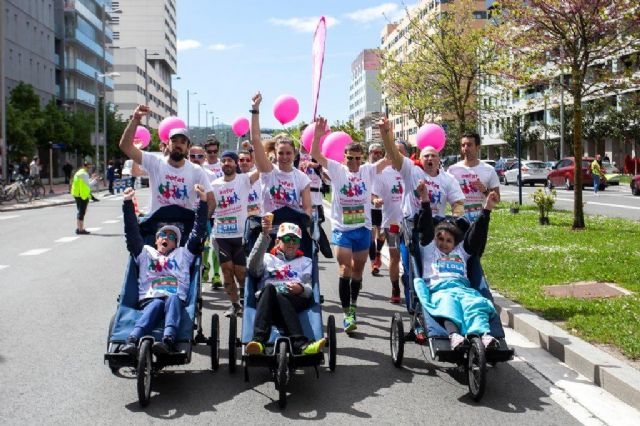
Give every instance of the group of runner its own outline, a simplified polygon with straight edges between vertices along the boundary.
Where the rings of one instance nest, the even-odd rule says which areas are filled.
[[[479,160],[480,138],[476,133],[465,133],[461,139],[461,153],[464,159],[445,172],[441,167],[438,151],[429,147],[421,149],[418,160],[410,159],[407,144],[401,141],[394,141],[392,125],[384,118],[379,124],[384,145],[372,144],[367,148],[356,142],[347,145],[342,163],[325,157],[321,151],[319,142],[325,131],[326,119],[319,117],[316,121],[311,151],[297,150],[293,139],[287,133],[280,133],[269,141],[262,142],[259,119],[262,96],[257,92],[251,103],[251,140],[243,143],[240,150],[219,152],[221,144],[213,137],[203,145],[192,144],[187,129],[172,129],[168,143],[164,146],[165,160],[136,148],[133,142],[135,130],[143,116],[149,113],[149,107],[138,106],[120,141],[121,150],[142,167],[149,176],[151,195],[150,215],[162,206],[175,204],[190,209],[195,207],[198,197],[193,188],[197,184],[202,186],[206,195],[211,228],[210,244],[215,250],[205,251],[205,269],[210,255],[214,258],[212,285],[219,285],[217,262],[222,273],[222,283],[231,303],[226,315],[241,315],[246,266],[244,240],[245,222],[250,215],[264,216],[284,205],[324,220],[322,183],[331,185],[332,202],[328,215],[332,226],[332,239],[339,268],[338,281],[340,300],[344,312],[343,329],[349,333],[357,328],[357,300],[363,285],[363,272],[368,257],[372,258],[372,272],[375,276],[380,271],[382,246],[386,242],[389,252],[389,275],[391,283],[391,303],[401,303],[400,279],[407,285],[407,273],[400,274],[400,263],[408,271],[409,259],[405,243],[405,224],[410,224],[421,208],[421,198],[417,188],[426,188],[433,217],[444,216],[449,205],[454,216],[465,216],[472,221],[481,215],[486,197],[492,191],[499,195],[499,180],[493,168]]]

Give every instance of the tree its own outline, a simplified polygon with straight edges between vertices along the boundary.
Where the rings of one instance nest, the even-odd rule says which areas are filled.
[[[624,68],[618,72],[611,62],[626,53],[637,51],[640,47],[638,33],[640,26],[639,6],[636,0],[530,0],[526,2],[519,0],[502,0],[496,7],[500,21],[501,32],[497,34],[496,42],[508,49],[503,76],[525,84],[551,81],[560,75],[559,82],[569,93],[572,100],[575,118],[573,122],[573,142],[574,156],[578,159],[582,157],[582,105],[585,98],[614,92],[629,83],[630,70]],[[585,227],[582,197],[582,170],[576,166],[574,178],[574,212],[573,229],[581,229]]]
[[[6,126],[8,153],[9,161],[18,161],[23,156],[32,157],[37,151],[37,144],[38,140],[36,136],[38,128],[42,125],[42,121],[40,109],[40,101],[32,86],[21,82],[12,90],[6,108]]]
[[[48,142],[62,143],[66,145],[71,144],[73,132],[69,122],[65,120],[65,116],[64,112],[60,110],[56,104],[55,100],[52,99],[45,107],[42,113],[42,125],[37,129],[36,134],[38,141],[38,146],[42,148],[48,148]]]
[[[331,131],[334,132],[341,131],[349,134],[354,142],[364,142],[364,132],[361,130],[357,130],[354,125],[353,121],[350,120],[345,122],[337,121],[331,126]]]
[[[521,126],[520,133],[521,154],[527,151],[532,146],[542,139],[542,136],[540,130],[536,128],[532,128],[531,121],[526,115],[524,119],[518,115],[514,115],[507,121],[507,125],[503,127],[501,138],[508,143],[505,148],[506,155],[511,156],[517,156],[517,128],[519,124]]]

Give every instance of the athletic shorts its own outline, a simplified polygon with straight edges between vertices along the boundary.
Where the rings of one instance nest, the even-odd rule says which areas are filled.
[[[385,228],[384,230],[385,240],[389,249],[397,249],[399,248],[400,238],[404,237],[402,232],[391,233],[389,228]]]
[[[371,241],[371,230],[364,227],[360,227],[355,229],[345,231],[333,230],[332,235],[332,242],[335,246],[351,249],[352,252],[357,252],[367,250],[368,252]]]
[[[371,214],[372,226],[378,227],[379,228],[381,226],[382,222],[382,210],[380,209],[371,209]]]
[[[230,261],[236,266],[246,266],[246,258],[243,246],[243,240],[240,236],[236,238],[216,238],[212,241],[217,250],[220,264],[222,264]]]

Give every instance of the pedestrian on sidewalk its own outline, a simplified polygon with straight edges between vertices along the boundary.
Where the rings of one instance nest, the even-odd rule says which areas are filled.
[[[114,189],[113,186],[115,178],[115,168],[113,162],[114,161],[109,161],[108,164],[107,173],[106,171],[106,176],[108,183],[108,190],[111,195],[115,194],[114,193]]]
[[[65,161],[65,162],[62,168],[64,175],[65,179],[64,183],[67,184],[69,184],[70,183],[71,173],[73,169],[72,165],[68,162],[70,161]]]
[[[85,235],[91,233],[84,228],[84,219],[89,201],[91,198],[91,183],[88,170],[90,169],[92,163],[85,161],[82,167],[74,175],[71,192],[76,202],[77,210],[77,223],[76,234],[81,235]]]

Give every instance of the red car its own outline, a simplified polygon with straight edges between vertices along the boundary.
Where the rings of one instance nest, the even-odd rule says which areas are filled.
[[[568,190],[573,189],[574,183],[574,170],[575,164],[574,157],[565,157],[556,164],[549,173],[547,180],[547,186],[551,188],[554,187],[563,187]],[[591,172],[591,164],[595,159],[591,157],[584,157],[582,160],[582,173],[583,187],[589,186],[593,186],[593,178]],[[601,177],[599,189],[604,190],[607,185],[605,177]]]
[[[635,175],[631,180],[630,184],[631,190],[633,195],[638,196],[640,196],[640,175]]]

